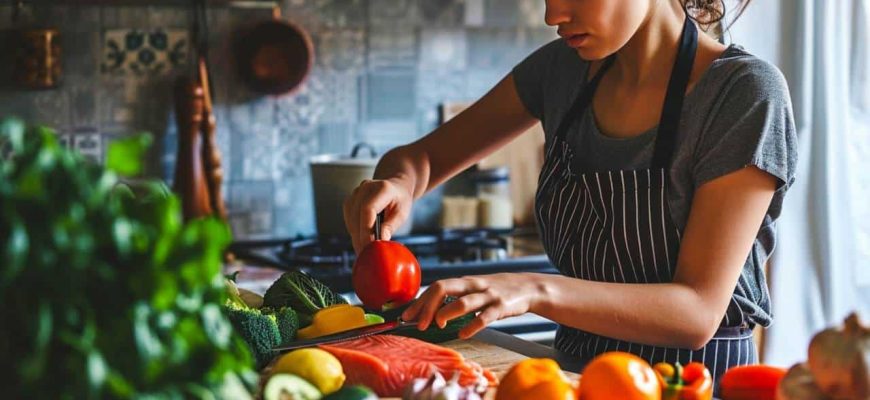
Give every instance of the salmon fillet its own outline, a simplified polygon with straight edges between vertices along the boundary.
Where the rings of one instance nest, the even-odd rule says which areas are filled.
[[[465,360],[461,354],[453,350],[411,338],[389,335],[377,335],[318,347],[334,355],[341,362],[346,378],[346,384],[361,384],[370,388],[382,397],[400,397],[405,387],[415,378],[427,378],[434,369],[450,380],[456,370],[460,372],[460,384],[465,386],[477,383],[481,376],[492,386],[498,382],[492,373],[473,361]]]

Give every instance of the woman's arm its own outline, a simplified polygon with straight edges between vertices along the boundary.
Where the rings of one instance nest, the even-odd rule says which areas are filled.
[[[696,192],[687,224],[682,239],[674,282],[661,284],[624,284],[596,282],[561,276],[541,274],[502,274],[446,280],[433,284],[427,292],[403,314],[403,318],[419,318],[420,328],[424,328],[434,319],[441,327],[449,320],[473,311],[482,310],[476,319],[460,333],[467,338],[495,320],[528,312],[536,313],[562,324],[609,337],[645,344],[686,348],[700,348],[711,339],[723,318],[739,276],[775,190],[777,178],[754,167],[747,167],[703,184]],[[459,300],[436,311],[446,295],[462,296]]]
[[[384,155],[375,171],[374,181],[367,181],[360,185],[345,204],[345,221],[357,251],[373,239],[370,234],[377,212],[387,210],[383,228],[385,238],[389,239],[390,235],[408,216],[411,202],[510,141],[533,125],[537,121],[526,109],[518,97],[512,75],[508,75],[469,108],[424,137],[410,144],[393,149]]]

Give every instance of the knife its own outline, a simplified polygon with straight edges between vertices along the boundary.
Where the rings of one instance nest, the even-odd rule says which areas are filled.
[[[410,327],[416,326],[417,322],[410,321],[398,320],[365,326],[315,338],[306,340],[296,341],[284,346],[279,346],[272,349],[273,352],[282,352],[319,345],[348,341],[361,338],[389,332]]]

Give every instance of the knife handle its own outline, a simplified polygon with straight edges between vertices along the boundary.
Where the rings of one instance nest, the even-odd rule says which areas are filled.
[[[376,219],[374,227],[374,231],[375,239],[379,241],[382,240],[382,234],[381,229],[383,221],[384,215],[384,211],[381,211],[376,215]]]

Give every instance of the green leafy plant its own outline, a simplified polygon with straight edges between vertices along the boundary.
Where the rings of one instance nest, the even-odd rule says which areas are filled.
[[[179,201],[160,183],[147,183],[134,186],[119,184],[119,175],[135,175],[142,170],[140,159],[150,139],[140,135],[108,145],[106,170],[59,146],[52,131],[43,127],[27,128],[20,120],[7,119],[0,122],[0,149],[11,150],[11,156],[0,161],[0,322],[0,353],[6,366],[0,374],[4,397],[16,398],[249,398],[245,385],[257,380],[250,367],[253,363],[244,343],[234,333],[222,306],[227,298],[221,271],[221,255],[231,236],[226,224],[213,218],[182,222]]]

